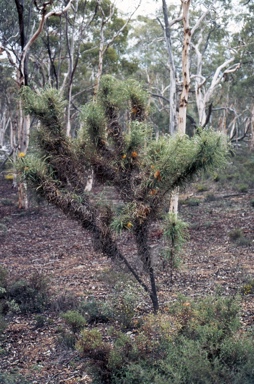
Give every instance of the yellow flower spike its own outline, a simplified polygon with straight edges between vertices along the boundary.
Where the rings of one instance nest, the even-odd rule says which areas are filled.
[[[131,222],[128,222],[126,225],[127,228],[130,229],[134,226],[133,225]]]
[[[124,154],[122,155],[122,159],[125,159],[127,156],[128,155]]]
[[[25,157],[27,155],[23,152],[19,152],[21,153],[18,153],[18,157],[21,158]]]
[[[154,174],[154,178],[158,180],[159,181],[161,181],[161,175],[159,170],[157,170]]]
[[[158,191],[155,189],[153,189],[148,193],[153,196],[157,194]]]
[[[8,180],[13,180],[14,179],[14,175],[10,173],[6,175],[5,174],[5,179]]]
[[[131,153],[131,157],[135,159],[138,155],[136,151],[134,151]]]

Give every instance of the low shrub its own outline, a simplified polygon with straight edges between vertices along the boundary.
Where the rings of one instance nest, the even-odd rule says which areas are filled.
[[[251,239],[247,238],[249,237],[242,236],[244,237],[240,237],[236,242],[238,246],[251,246],[252,243]]]
[[[62,312],[66,312],[69,310],[76,310],[79,306],[80,305],[79,301],[77,297],[73,296],[73,294],[69,292],[64,292],[54,297],[54,298],[51,302],[51,309],[55,312],[59,313]]]
[[[197,192],[201,193],[202,192],[208,191],[209,189],[210,188],[206,185],[202,184],[197,184],[196,187]]]
[[[238,229],[235,229],[231,231],[230,230],[229,237],[231,241],[235,241],[242,237],[243,237],[243,233],[241,229],[237,228]]]
[[[86,320],[78,311],[70,310],[63,314],[62,313],[62,317],[65,322],[70,328],[71,331],[75,334],[76,334],[81,331],[81,329],[85,327],[86,323]]]
[[[67,349],[75,349],[75,347],[77,340],[76,335],[71,332],[61,328],[61,329],[58,330],[59,336],[58,334],[57,340],[58,344],[63,347]]]
[[[241,290],[241,293],[244,295],[254,294],[254,279],[248,279],[246,283],[243,286]]]
[[[212,193],[208,193],[207,195],[206,193],[205,200],[207,202],[211,202],[216,200],[216,196]]]
[[[8,273],[6,269],[4,269],[1,265],[0,267],[0,287],[2,288],[6,288],[7,286],[7,279]]]
[[[245,237],[243,231],[240,229],[238,228],[233,230],[229,233],[229,237],[230,241],[234,242],[239,246],[249,246],[251,245],[251,241],[249,238]]]
[[[252,335],[240,333],[239,302],[233,298],[212,297],[196,302],[180,297],[176,304],[171,305],[169,313],[147,316],[140,328],[127,333],[114,331],[111,336],[111,342],[107,344],[103,339],[102,335],[98,329],[83,331],[77,346],[82,355],[92,359],[95,378],[94,383],[123,384],[163,384],[167,383],[174,384],[211,384],[215,383],[226,384],[250,384],[254,382],[254,341]]]
[[[22,375],[17,374],[5,373],[0,373],[0,383],[3,384],[31,384],[31,381],[27,379],[27,378]]]
[[[37,273],[36,273],[27,280],[25,279],[19,279],[8,285],[7,290],[7,294],[8,306],[11,303],[15,304],[20,312],[25,314],[30,312],[35,313],[40,313],[48,307],[49,303],[49,292],[48,283],[47,279],[43,276]]]
[[[2,223],[0,223],[0,238],[4,239],[6,237],[8,229],[6,225]]]
[[[0,334],[2,334],[2,333],[6,327],[6,324],[3,315],[5,315],[7,312],[6,296],[7,294],[7,272],[1,265],[0,268]]]
[[[7,324],[3,316],[0,314],[0,335],[3,333],[7,326]]]
[[[140,292],[135,284],[131,280],[128,282],[119,282],[115,284],[113,293],[105,302],[91,297],[86,301],[81,303],[77,309],[84,317],[89,325],[93,324],[115,322],[117,321],[119,327],[123,330],[127,330],[133,328],[133,322],[137,313],[137,307],[140,303]]]
[[[88,368],[89,372],[93,377],[93,384],[107,384],[111,383],[111,373],[108,367],[109,355],[112,347],[111,347],[110,343],[104,341],[100,330],[96,328],[92,329],[84,329],[81,333],[78,341],[76,344],[76,348],[82,356],[86,358],[86,360],[89,359],[90,363]]]
[[[245,168],[246,169],[253,173],[254,173],[254,157],[253,155],[246,161],[245,161],[243,165]]]
[[[135,316],[137,315],[137,307],[140,302],[140,294],[139,296],[140,291],[136,285],[130,283],[128,284],[122,284],[120,283],[115,286],[113,296],[111,299],[114,319],[117,320],[122,330],[128,330],[133,328]]]
[[[239,192],[243,193],[247,193],[249,188],[250,187],[246,184],[242,183],[237,185],[236,184],[236,188]]]
[[[15,205],[14,201],[12,199],[4,198],[6,199],[1,199],[0,203],[4,206],[11,206]]]
[[[36,321],[35,325],[35,329],[39,329],[44,327],[47,323],[47,318],[44,316],[39,314],[35,316],[35,321]]]
[[[199,206],[201,201],[200,199],[192,198],[185,200],[184,203],[185,204],[189,206]]]
[[[108,359],[109,353],[111,348],[109,344],[104,341],[103,340],[100,330],[94,328],[92,329],[85,329],[81,331],[79,339],[76,346],[78,351],[84,356],[87,356],[95,360],[108,361]]]
[[[79,309],[80,313],[84,316],[88,324],[102,323],[106,323],[112,319],[113,315],[113,311],[112,306],[108,301],[107,303],[96,300],[93,298],[90,299],[80,304]]]

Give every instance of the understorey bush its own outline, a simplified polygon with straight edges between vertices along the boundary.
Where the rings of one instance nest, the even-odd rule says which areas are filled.
[[[109,301],[105,302],[104,302],[97,300],[93,297],[92,297],[90,298],[89,298],[85,301],[81,303],[78,309],[81,314],[83,315],[86,320],[88,324],[104,323],[108,323],[113,317],[113,311],[111,303]]]
[[[230,241],[231,241],[237,244],[235,245],[242,246],[250,246],[252,242],[251,243],[251,239],[245,236],[242,230],[243,229],[237,228],[230,231],[229,236]]]
[[[141,326],[128,332],[116,331],[115,329],[105,338],[99,329],[87,330],[83,331],[77,346],[82,355],[90,359],[94,379],[93,383],[102,384],[166,384],[195,384],[252,384],[254,380],[254,344],[253,331],[240,333],[239,299],[215,297],[200,299],[195,302],[181,297],[176,304],[171,305],[166,314],[158,313],[157,316],[151,315],[145,317]]]
[[[241,292],[243,295],[247,295],[254,294],[254,279],[250,277],[248,278],[247,278],[243,286],[242,287]]]
[[[29,313],[40,313],[44,311],[49,305],[50,300],[48,280],[42,275],[38,273],[35,273],[26,279],[24,278],[17,279],[13,282],[9,282],[6,289],[6,303],[10,311],[15,312],[19,312],[24,314]]]
[[[86,320],[78,311],[70,310],[65,313],[62,314],[62,317],[65,322],[69,327],[73,334],[77,334],[81,329],[85,327],[86,323]]]
[[[0,383],[3,384],[31,384],[31,381],[23,375],[19,374],[11,373],[0,373]]]

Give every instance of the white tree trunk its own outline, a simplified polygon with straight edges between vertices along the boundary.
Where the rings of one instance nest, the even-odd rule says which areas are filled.
[[[98,67],[94,88],[94,101],[96,101],[99,87],[100,81],[102,75],[103,67],[104,56],[109,47],[113,44],[115,40],[125,28],[126,28],[130,21],[132,17],[141,4],[141,0],[139,0],[139,1],[133,11],[128,18],[124,24],[113,36],[110,40],[109,39],[105,45],[104,30],[104,29],[107,24],[111,22],[113,16],[115,11],[115,5],[112,3],[110,7],[110,12],[108,17],[105,16],[102,7],[100,6],[102,14],[102,21],[101,19],[100,35],[99,54],[98,61]]]
[[[103,19],[102,20],[101,22],[100,35],[99,54],[98,59],[98,66],[97,73],[95,81],[94,90],[93,100],[96,101],[99,88],[100,80],[102,75],[103,67],[103,61],[106,50],[104,46],[104,27],[105,23]]]
[[[70,44],[68,44],[69,57],[68,66],[68,94],[66,112],[66,134],[67,136],[71,136],[71,114],[72,92],[73,85],[74,65],[74,47],[75,29],[75,25],[76,17],[78,10],[78,8],[79,0],[76,0],[76,3],[73,4],[73,9],[74,17],[72,21],[72,28],[70,40]],[[68,32],[68,28],[66,33],[67,34]],[[68,39],[67,35],[66,38]]]
[[[251,129],[250,136],[251,134],[250,148],[253,149],[254,147],[254,104],[252,108],[251,121]]]
[[[182,69],[183,87],[180,100],[179,112],[178,129],[178,133],[181,135],[185,135],[186,129],[186,121],[187,113],[188,97],[190,85],[189,60],[189,52],[191,37],[191,32],[189,24],[189,14],[190,0],[182,0],[183,23],[184,33],[184,38],[182,56]],[[170,212],[176,215],[178,214],[179,187],[172,192],[170,204]]]
[[[194,47],[196,52],[197,62],[197,73],[193,77],[195,80],[195,89],[196,103],[198,112],[199,120],[199,126],[203,127],[206,123],[207,117],[206,109],[209,103],[211,103],[212,97],[217,89],[219,85],[224,79],[227,74],[237,71],[240,67],[240,62],[233,65],[229,65],[234,61],[234,57],[228,60],[227,60],[218,67],[215,72],[211,83],[207,90],[205,90],[205,86],[206,80],[202,75],[202,56],[200,52],[199,52],[198,44]],[[228,68],[223,71],[227,66]]]
[[[185,135],[186,129],[186,123],[187,111],[188,99],[190,84],[189,60],[189,52],[191,37],[191,31],[189,23],[189,14],[190,0],[182,0],[183,16],[184,40],[183,44],[182,57],[182,70],[183,86],[180,101],[179,111],[178,132],[181,135]]]
[[[176,91],[176,72],[173,54],[171,41],[170,30],[170,26],[168,16],[168,12],[167,7],[166,0],[162,0],[162,4],[164,19],[164,34],[167,48],[168,56],[168,62],[170,73],[170,78],[169,105],[169,132],[172,136],[176,132],[177,124],[177,101],[176,96],[177,98]]]
[[[10,125],[10,117],[7,117],[7,114],[6,107],[3,112],[0,124],[0,147],[4,146],[5,142],[4,138],[9,125]]]

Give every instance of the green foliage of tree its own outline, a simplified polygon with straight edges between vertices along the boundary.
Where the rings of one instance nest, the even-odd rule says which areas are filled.
[[[170,137],[166,135],[156,140],[150,127],[145,122],[147,114],[147,96],[138,83],[132,80],[124,82],[110,76],[104,76],[101,81],[97,102],[86,105],[83,117],[83,125],[77,139],[73,140],[65,136],[63,125],[63,103],[56,90],[48,89],[35,93],[25,87],[23,91],[24,105],[28,113],[35,115],[41,122],[41,127],[38,132],[38,142],[41,154],[39,159],[21,158],[21,167],[27,180],[31,181],[37,192],[81,224],[92,233],[95,247],[112,259],[120,258],[139,283],[150,296],[155,313],[158,309],[158,300],[155,281],[155,273],[149,245],[149,230],[152,222],[159,217],[171,191],[191,180],[199,172],[224,163],[227,151],[227,145],[223,136],[210,130],[201,130],[192,138],[185,136]],[[83,170],[88,166],[92,168],[97,182],[114,188],[124,207],[123,216],[108,204],[101,205],[93,193],[85,192],[86,180]],[[138,256],[143,265],[144,275],[131,264],[131,258],[120,251],[113,230],[119,228],[132,231],[135,241]],[[123,222],[122,227],[118,225],[119,221]]]

